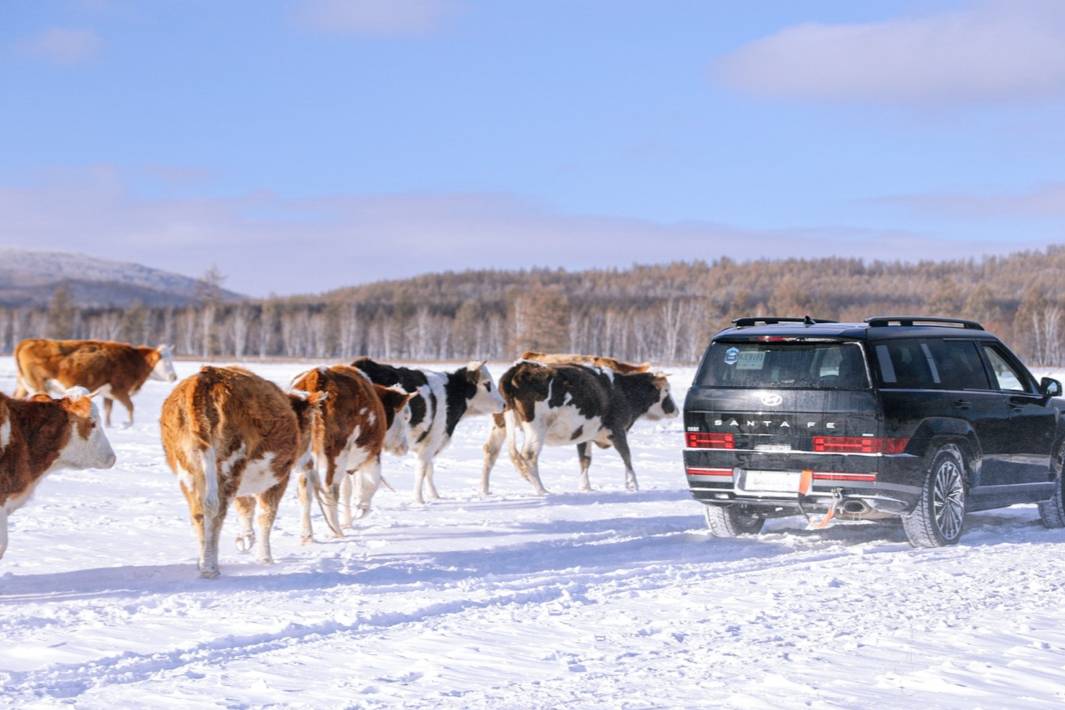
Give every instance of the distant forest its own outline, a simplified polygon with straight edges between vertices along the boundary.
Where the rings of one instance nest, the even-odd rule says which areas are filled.
[[[227,302],[222,296],[220,275],[209,271],[196,306],[176,307],[82,308],[60,287],[48,307],[0,309],[0,352],[10,352],[20,339],[37,336],[110,339],[141,343],[173,343],[179,355],[212,358],[284,357],[346,360],[359,353],[386,360],[510,360],[525,349],[606,354],[629,360],[663,364],[696,362],[712,333],[742,315],[804,315],[849,321],[880,314],[954,315],[978,320],[1003,338],[1033,365],[1065,364],[1062,281],[1065,277],[1065,245],[1041,251],[954,261],[889,262],[839,258],[736,261],[728,258],[627,268],[580,271],[550,270],[449,272],[368,284],[315,295]]]

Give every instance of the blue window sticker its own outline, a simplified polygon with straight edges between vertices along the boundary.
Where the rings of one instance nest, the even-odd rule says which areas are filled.
[[[732,347],[726,350],[724,358],[724,363],[727,365],[734,365],[738,361],[740,353],[739,349],[735,347]]]

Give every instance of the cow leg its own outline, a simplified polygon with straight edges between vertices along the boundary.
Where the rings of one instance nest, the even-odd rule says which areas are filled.
[[[351,505],[352,487],[352,475],[347,473],[343,473],[340,488],[340,495],[343,501],[343,507],[341,517],[341,525],[344,529],[353,527],[353,518]]]
[[[527,473],[526,477],[533,486],[537,495],[545,495],[547,492],[543,485],[539,474],[538,459],[544,443],[544,438],[533,423],[529,422],[523,427],[524,435],[524,444],[520,456],[525,464]]]
[[[237,536],[236,543],[238,550],[243,553],[250,552],[255,541],[255,535],[252,524],[252,519],[255,512],[256,501],[254,497],[248,496],[242,496],[235,499],[234,504],[239,518],[240,526],[240,531]]]
[[[321,498],[327,523],[331,530],[334,538],[341,539],[345,537],[341,527],[338,512],[338,505],[340,493],[340,483],[335,483],[329,486],[323,486],[321,490]]]
[[[312,475],[308,469],[305,469],[299,473],[298,484],[298,494],[301,507],[301,542],[304,544],[309,544],[314,542],[311,518],[311,493],[308,486],[313,483],[308,479]],[[318,484],[314,481],[314,485]]]
[[[204,565],[206,544],[204,510],[202,497],[193,485],[191,489],[183,480],[179,485],[188,505],[191,523],[197,538],[198,550],[198,569],[202,572]]]
[[[497,460],[506,436],[506,427],[501,414],[493,415],[493,423],[488,438],[483,446],[483,459],[481,489],[481,493],[486,496],[490,494],[490,473]]]
[[[631,461],[631,454],[627,442],[627,437],[624,431],[619,432],[614,432],[611,437],[611,441],[621,457],[625,466],[625,480],[626,488],[631,491],[639,490],[636,475],[633,469]]]
[[[128,415],[128,421],[126,425],[127,427],[131,427],[134,422],[134,406],[132,400],[127,394],[119,392],[112,392],[115,398],[127,409]]]
[[[426,475],[426,481],[428,489],[428,497],[432,500],[439,500],[441,497],[437,490],[433,479],[435,468],[432,460],[429,460]]]
[[[425,503],[422,491],[425,480],[427,476],[428,470],[431,465],[431,460],[426,458],[419,457],[416,470],[414,489],[414,501],[420,505]]]
[[[220,501],[220,505],[212,513],[205,508],[204,525],[204,533],[205,541],[204,560],[201,566],[201,577],[208,579],[213,579],[218,577],[220,573],[218,564],[220,535],[226,514],[226,501]]]
[[[577,449],[580,466],[580,470],[579,489],[584,492],[588,492],[592,490],[590,483],[588,472],[592,461],[591,450],[589,442],[583,442],[577,445]]]
[[[6,550],[8,543],[8,512],[2,507],[0,507],[0,559],[2,559]]]
[[[104,399],[104,404],[105,424],[109,429],[112,425],[112,420],[111,418],[113,406],[113,399],[106,397]]]
[[[257,526],[258,530],[258,551],[257,558],[260,563],[267,564],[273,564],[270,543],[270,537],[280,503],[287,484],[287,475],[285,480],[257,496],[258,508]]]
[[[218,544],[222,523],[224,521],[226,505],[220,496],[216,457],[214,449],[210,447],[201,453],[203,470],[204,489],[202,493],[203,548],[201,556],[200,571],[202,577],[211,579],[219,576],[218,561],[219,548]]]

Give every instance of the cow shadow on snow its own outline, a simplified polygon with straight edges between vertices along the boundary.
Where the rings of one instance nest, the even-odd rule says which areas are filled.
[[[652,573],[657,566],[720,564],[722,576],[775,564],[774,558],[803,553],[803,562],[834,558],[856,545],[874,545],[869,552],[906,554],[910,550],[900,525],[891,523],[838,525],[821,530],[804,529],[801,517],[773,521],[761,536],[717,540],[706,535],[701,515],[633,516],[584,520],[520,521],[462,535],[500,538],[530,536],[538,539],[477,549],[392,553],[367,550],[366,558],[312,560],[279,555],[280,564],[273,568],[231,557],[223,563],[223,577],[211,581],[199,580],[194,563],[96,568],[56,573],[0,576],[0,605],[55,602],[104,597],[134,597],[156,594],[213,594],[249,591],[286,593],[344,586],[383,587],[444,584],[482,578],[501,579],[562,572],[572,578]],[[1021,511],[971,514],[961,548],[1045,540],[1048,535],[1061,538],[1060,531],[1049,531]],[[374,529],[368,526],[336,544],[393,539],[416,540],[401,527]],[[318,568],[286,572],[286,565],[310,563]],[[430,532],[425,538],[441,538]]]

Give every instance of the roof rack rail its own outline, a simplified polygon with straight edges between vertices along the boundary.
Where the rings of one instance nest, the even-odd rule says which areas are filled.
[[[938,317],[912,316],[877,316],[864,319],[866,323],[871,327],[904,326],[910,327],[917,325],[952,326],[975,330],[984,330],[983,326],[975,321],[963,319]]]
[[[801,323],[807,325],[812,325],[820,323],[835,323],[835,320],[823,319],[816,319],[807,315],[802,317],[743,317],[735,319],[731,322],[737,327],[747,327],[761,324],[770,325],[782,323]]]

